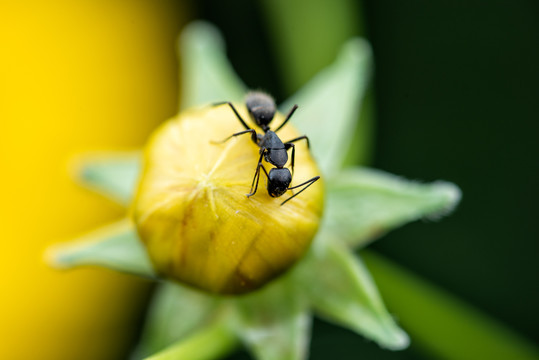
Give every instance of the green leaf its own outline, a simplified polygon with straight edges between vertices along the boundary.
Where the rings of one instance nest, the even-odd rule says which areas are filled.
[[[310,313],[307,309],[307,303],[302,294],[297,291],[293,284],[283,278],[254,293],[237,299],[239,315],[239,323],[237,329],[239,336],[258,360],[301,360],[307,357],[308,347],[310,335],[311,317]]]
[[[192,23],[185,28],[180,38],[179,51],[182,66],[181,77],[181,97],[180,101],[181,109],[198,106],[220,101],[237,101],[242,100],[247,88],[237,76],[226,58],[224,42],[218,30],[210,24],[201,21]]]
[[[220,358],[231,351],[236,346],[237,340],[229,329],[219,322],[215,322],[189,337],[179,341],[166,349],[145,359],[149,360],[212,360]]]
[[[507,359],[530,360],[539,359],[539,348],[537,344],[522,336],[497,320],[440,287],[420,277],[395,263],[372,251],[363,250],[361,254],[372,273],[389,307],[398,314],[399,320],[410,334],[416,349],[420,349],[426,354],[426,358],[470,360],[483,359]]]
[[[143,335],[133,358],[140,359],[162,350],[174,343],[185,338],[193,332],[195,332],[208,324],[215,317],[219,302],[217,298],[181,285],[170,282],[164,282],[157,291],[153,299],[147,318]]]
[[[307,295],[318,315],[328,320],[355,331],[364,336],[375,341],[382,347],[394,350],[404,349],[409,345],[409,339],[405,332],[398,327],[386,309],[375,285],[368,271],[359,259],[349,252],[345,246],[333,241],[311,251],[305,259],[294,272],[298,286],[302,287],[303,292]]]
[[[48,249],[46,256],[46,260],[54,267],[67,269],[79,266],[94,265],[105,267],[119,271],[146,277],[156,277],[155,273],[146,252],[138,238],[136,231],[130,219],[125,219],[115,223],[101,228],[70,242],[59,244]]]
[[[82,155],[75,160],[75,176],[84,186],[101,194],[125,206],[129,205],[133,197],[141,167],[141,154],[138,150],[131,152],[107,152],[103,153]]]
[[[292,119],[293,123],[303,132],[308,135],[311,142],[311,150],[325,176],[329,176],[342,167],[350,147],[353,143],[355,129],[363,98],[370,78],[371,68],[371,49],[367,42],[356,37],[346,43],[334,64],[320,73],[280,108],[285,112],[294,104],[299,104],[299,108]]]
[[[453,184],[440,181],[428,184],[414,182],[380,171],[364,168],[355,168],[341,172],[327,183],[326,212],[320,232],[327,237],[337,238],[354,247],[362,246],[392,229],[412,221],[422,218],[436,219],[449,212],[458,204],[461,194],[459,188]]]

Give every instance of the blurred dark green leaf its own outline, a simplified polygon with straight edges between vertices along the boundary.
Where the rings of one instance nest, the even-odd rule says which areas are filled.
[[[281,111],[288,109],[294,104],[298,104],[299,108],[295,113],[292,121],[303,133],[307,134],[311,142],[311,151],[314,155],[325,177],[332,177],[342,166],[351,146],[357,149],[358,145],[353,143],[357,120],[371,74],[371,50],[369,44],[361,39],[357,38],[349,41],[344,45],[337,59],[332,65],[322,71],[285,103],[281,107]]]
[[[277,59],[279,64],[283,80],[289,93],[293,93],[301,87],[319,71],[331,63],[344,42],[355,36],[362,35],[362,28],[359,4],[352,0],[336,0],[332,1],[318,0],[300,0],[296,1],[276,0],[261,0],[267,25],[270,30]]]

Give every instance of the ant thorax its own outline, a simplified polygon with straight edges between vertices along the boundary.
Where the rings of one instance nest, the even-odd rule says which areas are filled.
[[[269,163],[279,168],[281,168],[287,163],[288,159],[288,154],[283,143],[277,135],[272,131],[268,131],[261,140],[259,144],[261,151],[264,151],[264,159]]]

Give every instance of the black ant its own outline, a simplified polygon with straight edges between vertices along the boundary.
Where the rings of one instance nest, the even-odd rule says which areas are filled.
[[[291,162],[292,174],[294,170],[295,152],[295,147],[294,142],[304,139],[307,143],[308,148],[310,147],[309,140],[305,135],[298,137],[283,143],[276,133],[287,123],[298,107],[294,105],[287,115],[283,123],[274,131],[270,130],[269,125],[273,118],[276,112],[276,107],[275,102],[271,96],[261,92],[251,92],[247,94],[245,102],[249,115],[254,122],[264,131],[264,135],[258,133],[253,129],[249,127],[239,114],[231,102],[223,102],[212,104],[215,106],[228,104],[238,119],[246,130],[234,133],[219,143],[224,143],[233,137],[248,133],[250,133],[252,141],[260,147],[260,155],[254,177],[252,183],[250,192],[247,197],[254,195],[257,191],[260,175],[260,169],[262,169],[267,177],[268,181],[267,188],[268,192],[271,197],[279,197],[287,191],[304,186],[301,190],[282,202],[281,206],[302,192],[320,178],[320,176],[316,176],[307,181],[293,187],[289,187],[292,180],[292,175],[289,169],[284,167],[288,160],[288,155],[287,151],[292,148]],[[269,163],[275,166],[268,172],[265,168],[262,163],[263,158]]]

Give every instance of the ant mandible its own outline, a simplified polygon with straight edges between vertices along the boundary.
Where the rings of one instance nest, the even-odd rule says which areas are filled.
[[[255,91],[247,94],[245,102],[249,115],[254,122],[264,131],[264,135],[258,133],[253,129],[249,127],[239,114],[231,102],[220,102],[212,105],[216,106],[228,104],[237,118],[246,130],[235,133],[220,142],[223,143],[234,137],[245,134],[250,133],[252,141],[260,148],[260,155],[254,177],[252,183],[250,192],[247,197],[254,195],[257,191],[260,175],[260,169],[263,170],[268,180],[267,188],[268,192],[271,197],[280,197],[288,190],[292,190],[304,186],[301,190],[282,202],[281,206],[302,192],[320,178],[320,176],[316,176],[296,186],[289,187],[292,180],[292,175],[289,169],[284,167],[288,160],[288,150],[292,148],[291,162],[292,174],[294,170],[295,154],[295,146],[293,142],[305,139],[308,149],[310,146],[308,137],[304,135],[285,142],[283,143],[276,133],[287,123],[298,107],[294,105],[287,115],[283,123],[274,131],[270,130],[269,124],[273,119],[276,112],[276,107],[275,102],[271,96],[262,92]],[[263,158],[269,163],[275,166],[268,172],[262,163]]]

